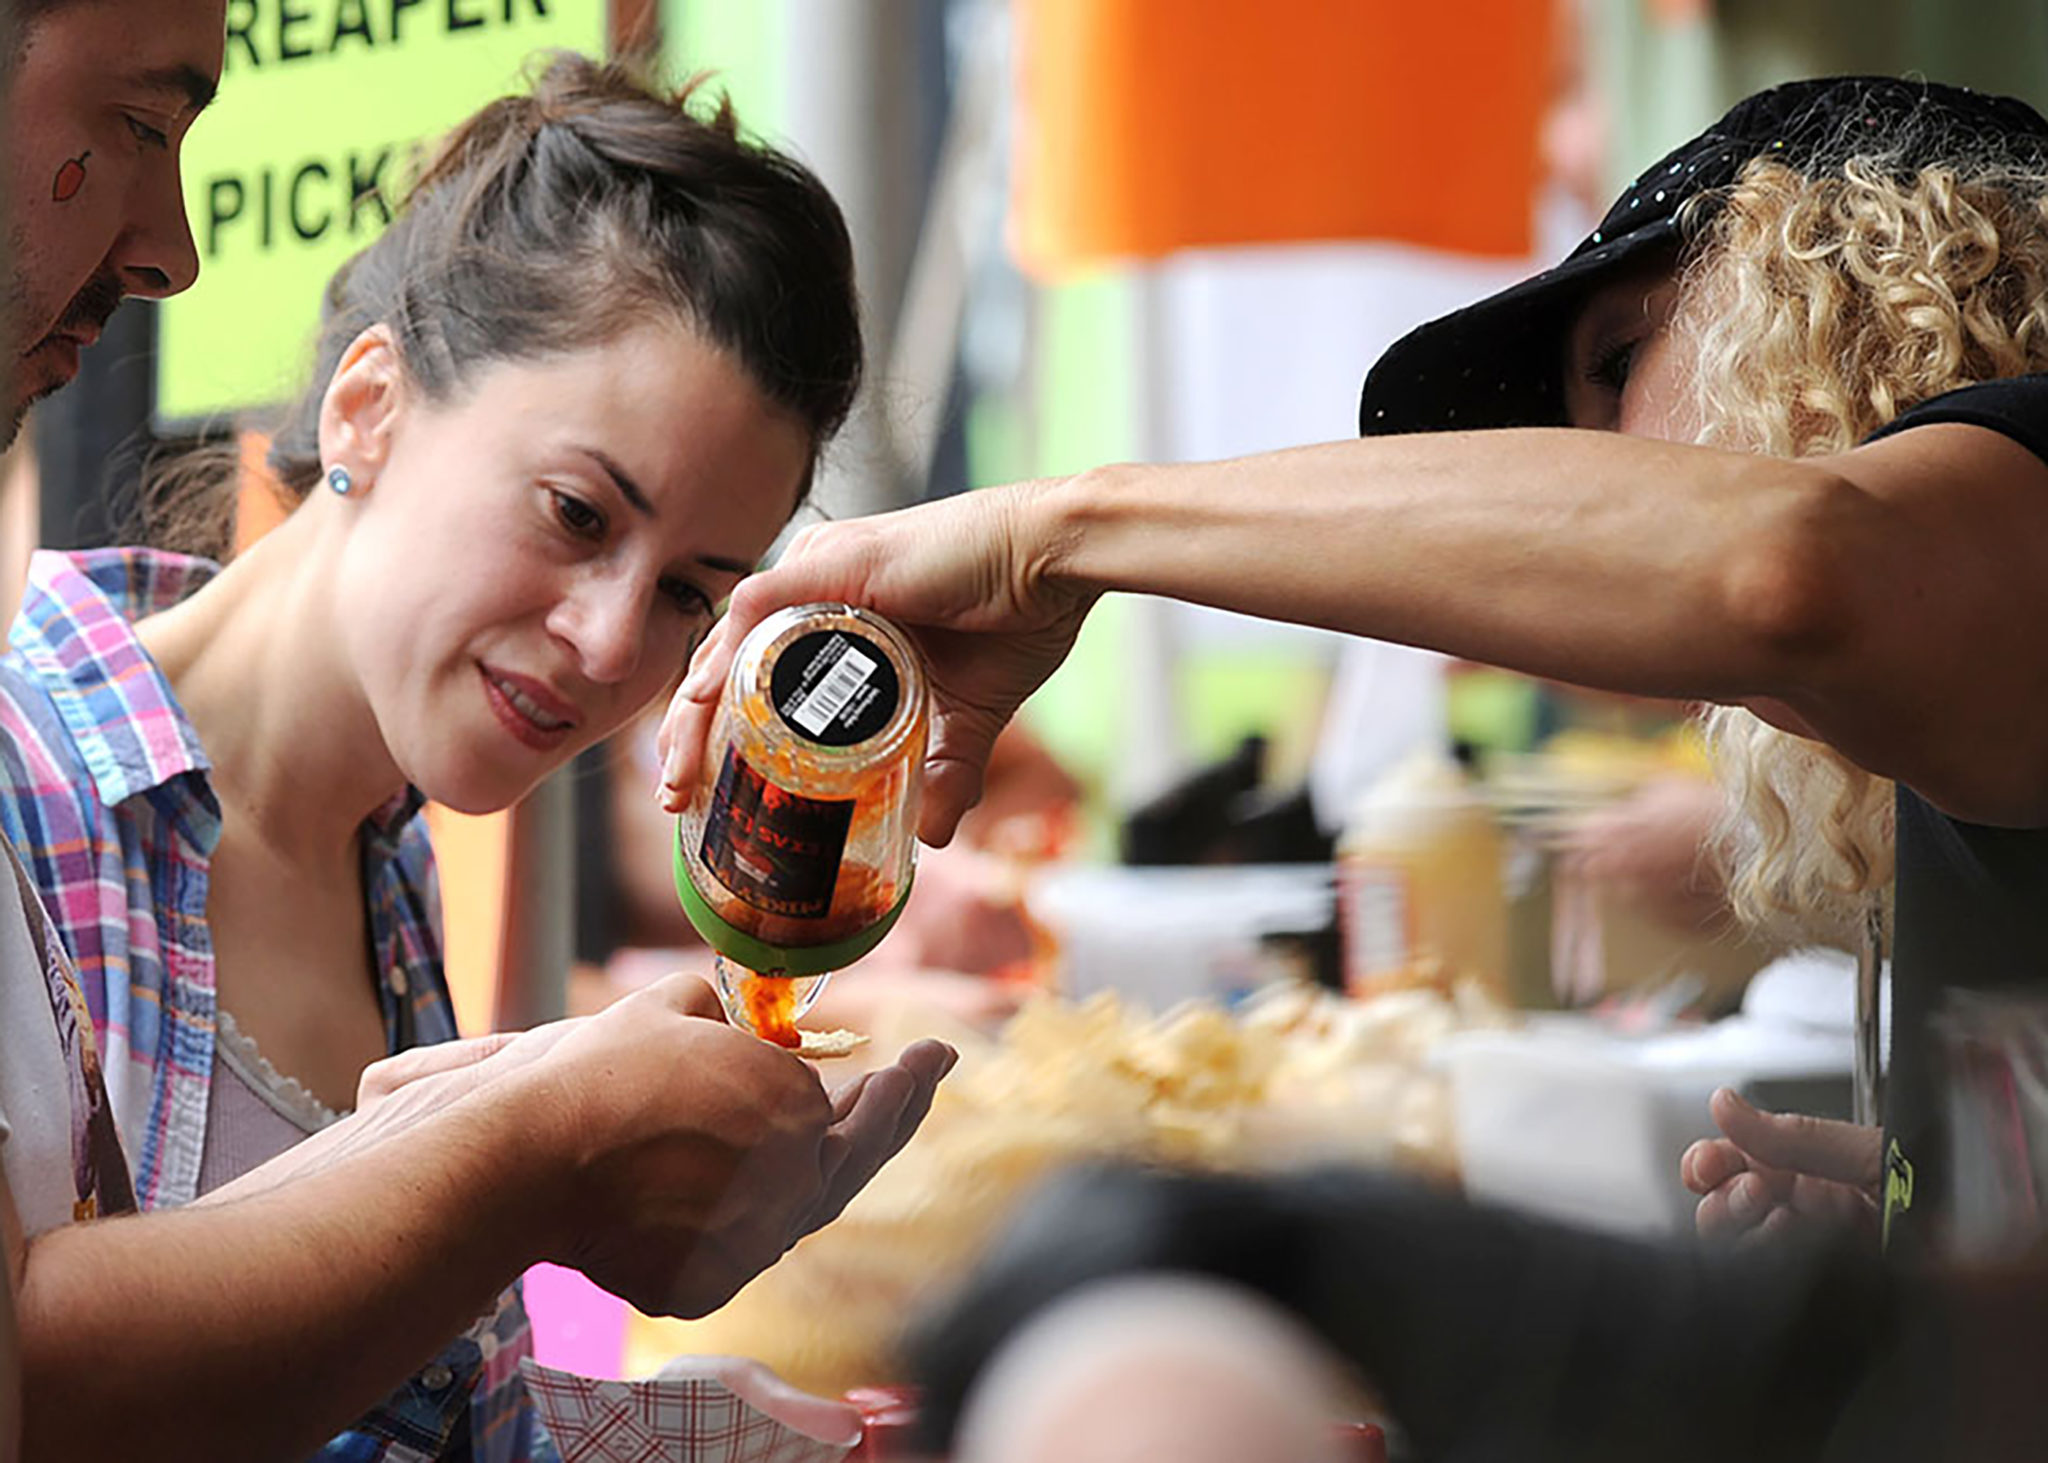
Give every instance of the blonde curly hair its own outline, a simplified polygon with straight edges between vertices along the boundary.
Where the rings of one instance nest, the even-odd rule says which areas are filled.
[[[1701,444],[1793,457],[1845,452],[1916,403],[1970,383],[2048,370],[2048,174],[1988,161],[1908,169],[1881,155],[1854,159],[1822,176],[1807,176],[1769,158],[1752,161],[1729,190],[1695,200],[1673,328],[1696,360],[1693,403]],[[1893,869],[1893,787],[1827,747],[1776,729],[1744,709],[1719,707],[1705,717],[1708,740],[1730,806],[1717,844],[1732,903],[1743,920],[1783,939],[1854,946],[1873,907],[1887,916]]]

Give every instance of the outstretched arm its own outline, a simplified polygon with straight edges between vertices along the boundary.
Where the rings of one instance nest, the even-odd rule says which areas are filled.
[[[1747,704],[1786,728],[1827,741],[1870,770],[1908,782],[1948,811],[1985,822],[2030,823],[2048,819],[2048,675],[2032,638],[2048,609],[2048,465],[1988,428],[1947,423],[1916,428],[1838,456],[1794,461],[1590,431],[1539,429],[1373,438],[1207,464],[1107,468],[1069,479],[986,490],[925,507],[806,531],[774,570],[744,582],[672,706],[662,734],[672,801],[691,780],[722,677],[740,637],[775,607],[838,598],[873,607],[919,632],[940,694],[924,833],[940,842],[973,800],[994,731],[1063,658],[1090,604],[1106,590],[1150,593],[1393,640],[1606,690]]]

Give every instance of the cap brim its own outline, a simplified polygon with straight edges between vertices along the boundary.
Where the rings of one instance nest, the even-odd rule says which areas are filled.
[[[1676,220],[1666,218],[1574,254],[1560,264],[1478,302],[1417,327],[1387,350],[1371,368],[1360,395],[1359,430],[1362,436],[1567,424],[1563,384],[1565,340],[1573,315],[1589,293],[1631,266],[1679,244]]]

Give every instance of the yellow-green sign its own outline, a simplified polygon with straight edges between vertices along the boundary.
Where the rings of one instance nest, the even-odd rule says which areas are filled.
[[[488,99],[517,87],[533,54],[550,47],[603,52],[607,0],[228,0],[225,71],[218,99],[192,131],[183,151],[185,196],[202,268],[197,286],[161,306],[156,413],[165,421],[186,422],[289,399],[304,384],[322,289],[333,270],[380,232],[420,150]]]

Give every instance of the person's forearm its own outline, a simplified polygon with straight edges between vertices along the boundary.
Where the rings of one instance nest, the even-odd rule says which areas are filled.
[[[414,1127],[408,1141],[371,1145],[316,1172],[236,1201],[67,1226],[32,1241],[20,1301],[26,1387],[24,1463],[53,1459],[267,1460],[304,1455],[372,1407],[491,1305],[498,1292],[540,1254],[545,1179],[518,1127],[484,1106],[497,1092],[459,1103]]]
[[[1084,588],[1158,594],[1417,645],[1544,676],[1626,693],[1726,700],[1772,694],[1807,671],[1810,606],[1800,599],[1795,553],[1813,538],[1800,530],[1843,500],[1838,478],[1813,465],[1590,432],[1534,430],[1364,439],[1216,463],[1103,469],[1050,490],[1042,501],[1049,576]]]

